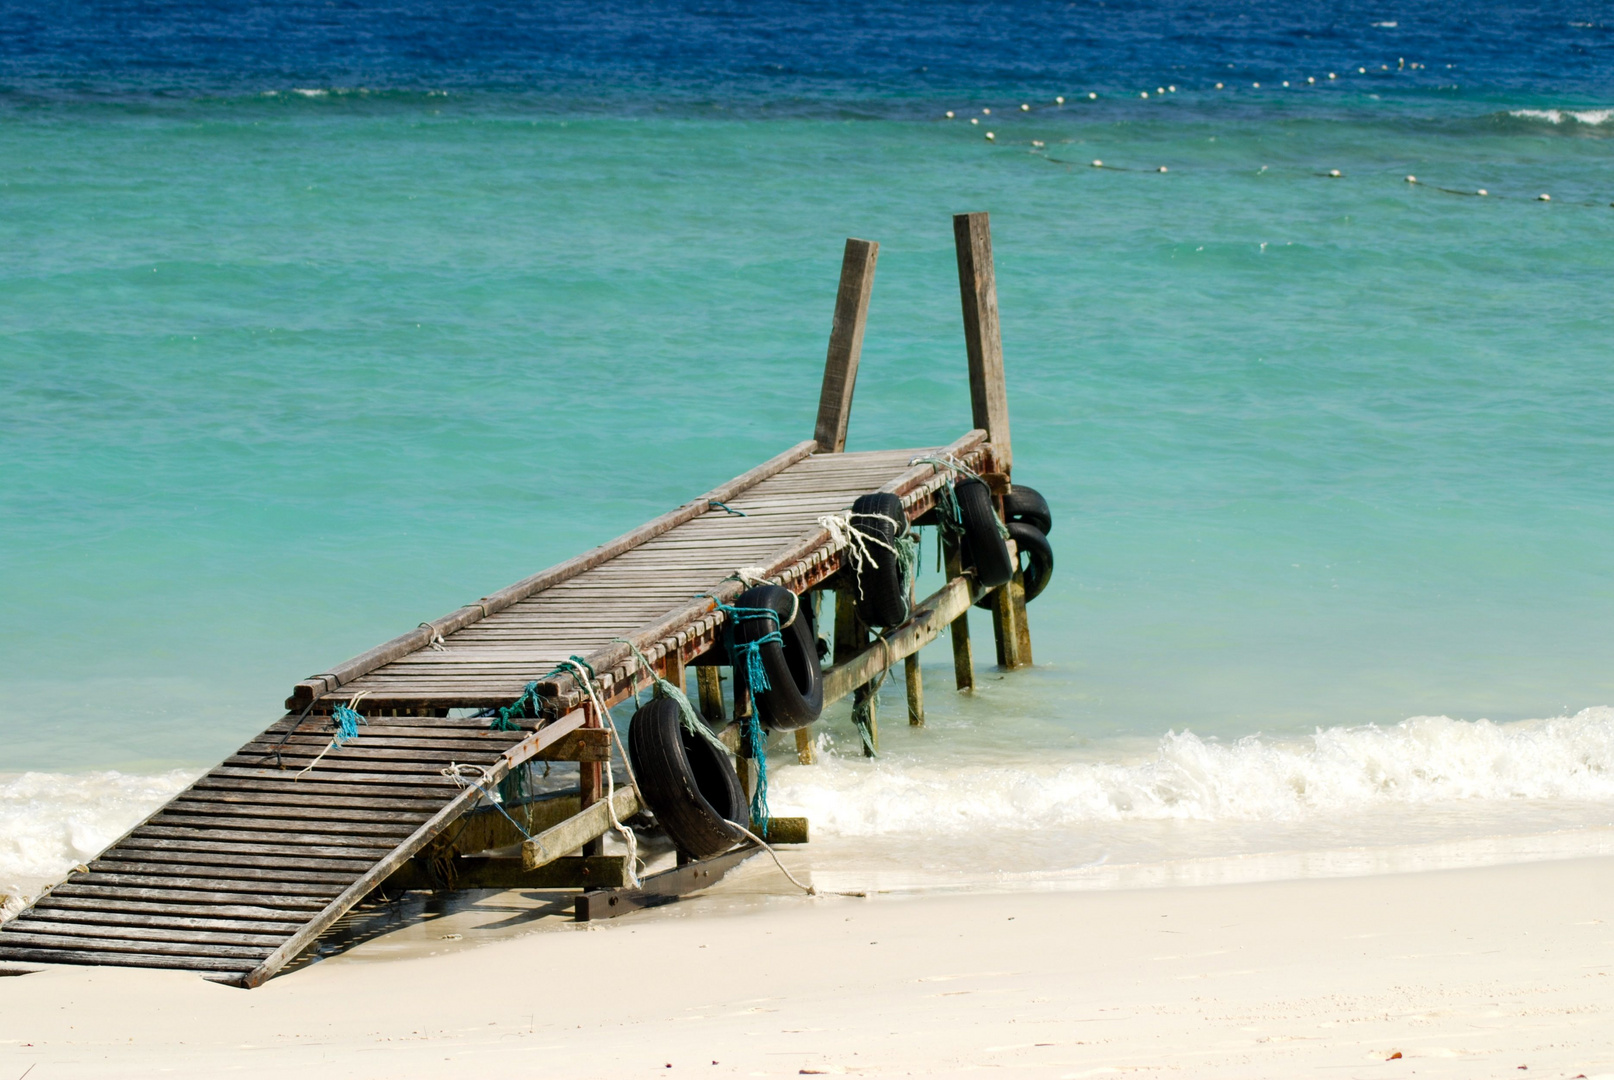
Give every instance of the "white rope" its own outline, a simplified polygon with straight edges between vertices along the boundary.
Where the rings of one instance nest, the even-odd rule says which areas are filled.
[[[894,544],[877,535],[865,531],[851,524],[851,510],[840,513],[824,515],[817,518],[817,524],[830,533],[832,549],[846,549],[854,565],[855,577],[863,572],[865,563],[876,559],[867,546],[871,543],[884,548],[900,558],[900,554]],[[859,517],[877,517],[892,523],[894,536],[902,531],[902,524],[884,514],[858,514]],[[855,581],[859,599],[863,598],[860,581]]]
[[[605,708],[583,665],[574,659],[562,662],[576,670],[578,679],[585,688],[597,712],[604,720],[622,756],[625,770],[641,811],[647,805],[634,775],[627,751],[609,710]],[[614,771],[609,755],[604,764],[604,772],[607,783],[606,801],[608,817],[614,830],[623,836],[629,853],[628,876],[633,887],[640,886],[636,834],[619,820],[614,803]]]

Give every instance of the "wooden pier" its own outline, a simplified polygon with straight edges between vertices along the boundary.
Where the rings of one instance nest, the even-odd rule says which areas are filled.
[[[951,627],[957,686],[974,685],[967,609],[986,595],[950,550],[948,581],[902,624],[876,636],[858,620],[844,569],[847,553],[820,522],[869,492],[894,492],[912,522],[924,522],[954,473],[916,458],[951,458],[981,475],[1001,496],[1012,464],[987,215],[955,217],[973,423],[947,446],[847,452],[844,444],[879,246],[862,240],[847,241],[814,437],[617,539],[480,599],[294,686],[280,719],[0,929],[0,961],[178,968],[249,987],[262,983],[305,951],[344,914],[380,888],[526,887],[579,889],[578,918],[608,917],[708,886],[755,847],[691,863],[631,886],[624,858],[602,853],[612,808],[622,821],[641,811],[632,789],[619,781],[609,806],[603,778],[612,738],[578,674],[551,674],[535,687],[542,707],[504,731],[470,711],[509,706],[571,656],[584,657],[607,709],[652,681],[632,653],[637,647],[660,676],[699,699],[705,716],[746,714],[749,700],[723,701],[719,669],[726,604],[759,578],[802,594],[835,593],[833,655],[823,674],[824,700],[868,699],[887,669],[904,662],[911,723],[924,722],[917,651]],[[1031,662],[1022,580],[991,593],[998,663],[1009,669]],[[575,791],[492,805],[491,789],[534,760],[577,762]],[[332,712],[349,704],[366,718],[355,739],[333,746]],[[798,752],[809,761],[812,743],[797,731]],[[524,859],[509,849],[529,836]]]

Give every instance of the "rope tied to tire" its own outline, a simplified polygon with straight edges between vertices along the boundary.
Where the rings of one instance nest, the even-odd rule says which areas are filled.
[[[773,689],[762,656],[762,647],[768,644],[783,644],[782,628],[792,625],[799,614],[799,597],[789,618],[781,621],[778,613],[770,608],[736,607],[717,600],[717,609],[725,615],[727,629],[727,641],[732,664],[737,670],[743,665],[747,687],[753,696]],[[763,836],[767,834],[770,817],[767,796],[768,782],[765,746],[766,738],[754,701],[750,713],[742,722],[742,732],[746,745],[746,756],[757,763],[757,778],[750,802],[750,817],[760,826]],[[769,620],[777,624],[775,629],[748,642],[735,643],[733,628],[744,621]]]

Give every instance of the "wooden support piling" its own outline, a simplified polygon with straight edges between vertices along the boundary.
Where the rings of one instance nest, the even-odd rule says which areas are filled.
[[[816,763],[816,756],[813,737],[810,728],[803,728],[795,730],[795,743],[799,762],[804,765],[811,765]]]
[[[877,242],[849,238],[846,242],[815,430],[815,440],[822,453],[842,453],[844,448],[879,247]]]
[[[1009,588],[1018,638],[1020,663],[1024,666],[1033,666],[1032,642],[1026,615],[1026,596],[1023,572],[1017,570]]]
[[[910,726],[923,726],[925,721],[924,710],[922,676],[918,652],[908,655],[904,662],[905,667],[906,699]]]
[[[967,603],[950,624],[950,634],[954,663],[956,688],[960,691],[974,691],[973,657],[968,615],[969,607]],[[945,554],[945,567],[949,580],[958,579],[961,573],[961,556],[956,548],[949,547]]]
[[[701,713],[708,723],[717,726],[723,724],[726,719],[724,708],[720,668],[714,665],[696,667],[699,704]]]

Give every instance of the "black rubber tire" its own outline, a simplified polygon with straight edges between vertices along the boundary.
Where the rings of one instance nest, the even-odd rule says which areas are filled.
[[[954,489],[961,513],[964,532],[961,555],[965,567],[974,569],[979,584],[989,591],[1002,587],[1012,578],[1014,567],[1005,541],[998,529],[998,523],[991,493],[986,484],[978,479],[966,478],[957,482]]]
[[[906,621],[910,614],[907,591],[903,585],[900,564],[896,553],[876,542],[867,544],[869,557],[860,568],[854,563],[857,595],[856,608],[860,619],[869,626],[886,628],[897,626]],[[860,497],[853,503],[849,520],[853,527],[894,547],[909,531],[908,519],[899,496],[888,492],[876,492]]]
[[[739,621],[733,629],[735,645],[743,645],[780,629],[782,644],[770,642],[761,646],[761,658],[770,683],[770,689],[752,696],[762,726],[779,732],[807,727],[818,719],[823,709],[823,684],[810,603],[798,600],[791,591],[780,586],[764,585],[747,590],[734,601],[734,607],[770,609],[776,613],[775,619],[757,618]],[[742,665],[736,667],[736,680],[744,678]]]
[[[635,713],[629,729],[629,750],[639,788],[663,829],[681,851],[696,858],[707,858],[725,852],[743,837],[729,823],[749,824],[749,811],[736,770],[727,755],[698,734],[692,734],[683,727],[678,706],[670,698],[654,698]]]
[[[1004,514],[1008,523],[1022,522],[1036,529],[1045,537],[1051,533],[1052,522],[1051,511],[1046,499],[1036,490],[1025,485],[1013,484],[1004,498]]]
[[[1029,524],[1022,522],[1011,522],[1007,527],[1017,546],[1024,576],[1025,600],[1028,604],[1044,591],[1052,575],[1054,564],[1053,552],[1046,536]],[[977,602],[976,606],[990,610],[993,605],[991,597],[987,597]]]

